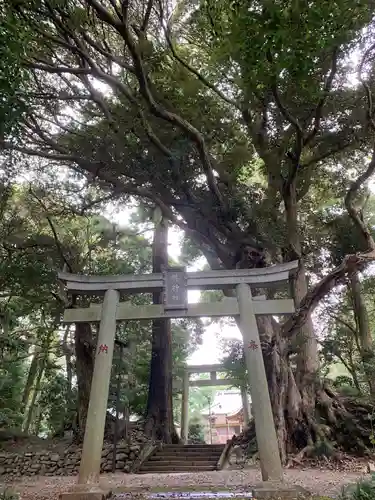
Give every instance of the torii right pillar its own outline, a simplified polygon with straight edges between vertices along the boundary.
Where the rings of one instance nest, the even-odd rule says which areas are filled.
[[[277,438],[270,399],[267,381],[259,335],[250,287],[246,284],[239,284],[236,288],[239,311],[239,326],[243,337],[244,345],[245,359],[249,381],[250,390],[252,401],[252,411],[254,416],[257,442],[263,481],[273,481],[280,482],[283,478],[283,474]]]

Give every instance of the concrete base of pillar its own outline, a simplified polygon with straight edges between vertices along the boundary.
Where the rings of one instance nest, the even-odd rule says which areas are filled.
[[[266,500],[300,500],[308,498],[312,496],[309,491],[300,486],[294,485],[288,485],[284,483],[269,481],[259,484],[251,489],[252,491],[253,498],[257,500],[259,499]]]
[[[77,488],[73,491],[60,494],[59,499],[62,500],[107,500],[112,495],[112,491],[100,489],[100,488],[87,487],[85,488]]]

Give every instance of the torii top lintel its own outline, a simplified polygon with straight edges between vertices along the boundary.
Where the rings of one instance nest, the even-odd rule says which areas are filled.
[[[277,287],[284,284],[289,280],[290,274],[298,269],[298,261],[291,262],[264,268],[248,269],[222,270],[215,270],[199,272],[190,272],[186,273],[186,286],[191,289],[208,290],[220,289],[234,287],[241,283],[245,283],[253,287],[262,287],[266,288]],[[123,275],[102,276],[70,274],[61,271],[58,275],[59,279],[66,282],[67,290],[73,293],[86,295],[95,294],[103,294],[106,290],[113,289],[130,293],[152,292],[162,290],[164,286],[164,279],[163,274]]]

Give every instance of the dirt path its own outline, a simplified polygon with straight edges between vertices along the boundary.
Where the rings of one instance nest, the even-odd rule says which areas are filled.
[[[194,487],[194,490],[199,490],[199,487],[223,487],[223,489],[232,489],[248,487],[260,482],[260,475],[259,470],[221,471],[189,474],[189,473],[135,475],[125,474],[108,474],[102,477],[103,486],[108,486],[112,489],[124,487],[129,488],[143,488]],[[312,469],[285,471],[285,481],[290,484],[294,484],[302,486],[314,494],[318,495],[336,497],[340,494],[342,487],[347,484],[355,481],[362,476],[359,472],[350,472],[328,471]],[[77,481],[77,476],[67,477],[56,476],[48,477],[24,478],[18,482],[7,484],[21,494],[21,499],[28,500],[57,500],[60,492],[70,491]]]

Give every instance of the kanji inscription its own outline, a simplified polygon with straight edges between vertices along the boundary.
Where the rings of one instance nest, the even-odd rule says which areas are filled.
[[[164,278],[164,282],[165,292],[164,296],[165,304],[165,310],[172,309],[187,309],[187,291],[185,269],[183,268],[168,268],[163,272]]]
[[[252,339],[248,345],[248,347],[249,349],[254,351],[254,350],[258,349],[259,345],[253,340]]]

